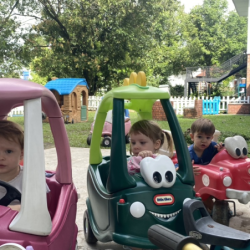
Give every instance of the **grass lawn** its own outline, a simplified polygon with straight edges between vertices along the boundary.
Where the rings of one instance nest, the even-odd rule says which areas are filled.
[[[236,135],[240,135],[244,137],[248,144],[248,150],[250,153],[250,115],[208,115],[203,117],[211,120],[214,124],[217,130],[221,131],[221,135],[218,141],[224,141],[225,137],[230,137]],[[65,124],[71,148],[72,147],[89,147],[86,142],[90,129],[92,121],[93,122],[95,111],[88,111],[89,117],[87,122],[72,124]],[[54,147],[54,143],[49,124],[44,122],[43,126],[44,132],[44,144],[45,148],[49,148]],[[194,121],[194,119],[187,119],[182,116],[178,116],[178,119],[183,132],[192,126],[191,125]],[[24,124],[23,117],[13,117],[8,119],[18,123],[23,126]],[[160,128],[169,129],[168,123],[165,121],[158,121],[158,124],[162,127]],[[130,117],[133,124],[137,120],[137,116],[135,112],[130,112]],[[190,139],[187,135],[186,140],[189,145]]]

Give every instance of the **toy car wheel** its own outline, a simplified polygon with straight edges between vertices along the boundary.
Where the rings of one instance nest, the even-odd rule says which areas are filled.
[[[102,146],[107,147],[111,147],[111,137],[105,137],[102,142]]]
[[[229,217],[230,219],[229,212],[229,206],[227,201],[221,200],[216,200],[213,207],[212,216],[213,220],[218,223],[228,226],[229,226]]]
[[[128,133],[125,137],[125,140],[126,144],[130,143],[130,139]]]
[[[87,139],[87,143],[90,147],[92,136],[93,135],[89,135]]]
[[[88,214],[87,209],[84,214],[83,223],[83,227],[85,239],[87,243],[96,243],[97,241],[96,237],[94,235],[89,222]]]

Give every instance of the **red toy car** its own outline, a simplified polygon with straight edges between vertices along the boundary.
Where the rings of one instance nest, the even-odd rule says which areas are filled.
[[[211,162],[207,165],[197,165],[201,168],[201,175],[195,175],[195,189],[197,196],[200,196],[204,200],[211,196],[217,199],[213,209],[213,216],[214,220],[220,219],[224,221],[223,225],[228,223],[228,206],[227,202],[219,202],[228,199],[237,199],[240,203],[247,204],[250,200],[250,159],[246,157],[248,153],[246,140],[242,136],[236,136],[232,137],[225,138],[225,149],[215,155]],[[221,208],[217,208],[218,205]]]

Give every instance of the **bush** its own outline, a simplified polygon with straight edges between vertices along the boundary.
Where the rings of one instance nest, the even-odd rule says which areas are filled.
[[[184,96],[184,86],[180,85],[172,86],[170,84],[170,92],[171,96],[182,96],[180,97]]]

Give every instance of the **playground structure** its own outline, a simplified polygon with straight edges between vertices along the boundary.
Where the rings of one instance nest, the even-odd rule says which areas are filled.
[[[198,91],[197,85],[201,82],[206,82],[209,86],[209,83],[217,83],[221,82],[225,79],[234,74],[247,67],[247,54],[243,52],[231,58],[219,66],[205,66],[187,67],[186,70],[186,77],[184,89],[184,96],[190,96],[192,90],[193,93],[199,92]],[[196,74],[199,69],[200,73]],[[208,85],[208,89],[209,91],[209,87]]]
[[[57,101],[63,115],[65,123],[76,123],[86,121],[88,120],[88,85],[85,79],[73,78],[64,78],[62,79],[57,79],[49,82],[44,86],[48,89],[53,93]]]

